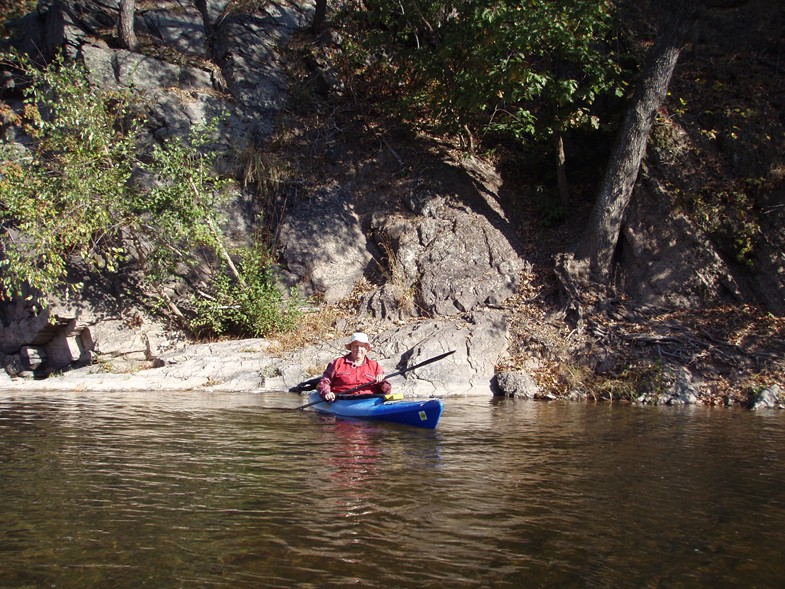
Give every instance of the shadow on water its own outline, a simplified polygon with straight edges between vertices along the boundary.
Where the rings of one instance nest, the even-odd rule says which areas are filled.
[[[473,399],[449,399],[437,431],[343,419],[307,411],[278,411],[300,400],[286,396],[186,393],[0,395],[0,570],[3,587],[342,587],[775,587],[785,575],[779,549],[785,540],[785,467],[781,455],[785,434],[783,414],[707,408],[651,408]]]

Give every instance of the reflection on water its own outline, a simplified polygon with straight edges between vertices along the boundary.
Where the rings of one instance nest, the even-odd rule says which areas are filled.
[[[785,420],[783,413],[697,408],[646,408],[513,401],[449,400],[437,431],[348,420],[293,409],[301,399],[295,395],[190,394],[0,394],[0,588],[43,587],[347,587],[778,587],[785,574],[780,550],[785,542],[785,463],[782,458]]]

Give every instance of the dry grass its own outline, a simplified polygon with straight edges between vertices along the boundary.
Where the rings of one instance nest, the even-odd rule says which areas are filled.
[[[289,171],[287,165],[281,160],[272,154],[252,145],[248,145],[238,150],[234,157],[238,167],[238,174],[242,181],[243,188],[254,186],[265,198],[270,198],[289,177]]]
[[[585,391],[591,389],[594,375],[593,371],[588,366],[576,364],[571,362],[563,362],[559,367],[558,372],[559,380],[564,386],[565,392],[569,392],[576,389]]]
[[[272,338],[269,351],[274,354],[279,354],[299,350],[322,341],[333,339],[345,335],[339,332],[337,326],[341,320],[347,318],[347,310],[329,305],[321,305],[306,311],[302,317],[300,325],[295,332]]]

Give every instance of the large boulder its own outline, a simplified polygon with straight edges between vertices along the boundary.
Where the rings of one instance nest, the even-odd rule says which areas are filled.
[[[301,287],[305,295],[320,295],[327,303],[334,303],[348,296],[356,284],[363,276],[372,259],[359,215],[354,211],[352,195],[349,190],[336,189],[329,191],[323,191],[297,204],[290,213],[281,230],[282,255],[288,270],[287,279],[290,285]]]
[[[362,278],[372,276],[383,283],[363,296],[362,308],[376,318],[397,320],[413,317],[454,316],[489,307],[499,307],[516,291],[524,265],[518,253],[514,232],[499,209],[489,202],[497,189],[494,171],[486,169],[472,175],[465,169],[445,161],[436,161],[446,179],[441,185],[421,184],[403,188],[409,194],[391,199],[395,191],[388,189],[355,194],[347,185],[330,187],[295,204],[289,212],[280,234],[289,283],[303,287],[306,295],[320,294],[327,302],[334,303],[349,295]]]
[[[452,316],[488,306],[499,306],[515,292],[523,265],[507,237],[490,223],[489,219],[456,200],[437,196],[408,214],[379,216],[376,220],[375,230],[382,242],[390,244],[398,274],[413,290],[414,302],[421,312],[429,316]]]
[[[493,390],[494,394],[510,397],[528,399],[536,399],[541,398],[543,394],[541,389],[531,374],[525,371],[507,371],[496,374]]]
[[[396,363],[386,371],[401,370],[454,349],[455,353],[439,361],[417,369],[400,380],[392,381],[395,389],[407,395],[419,396],[423,394],[442,395],[474,395],[489,396],[495,372],[495,365],[508,348],[508,317],[503,311],[487,310],[468,314],[463,322],[446,319],[423,321],[386,331],[377,340],[378,354],[391,359]]]
[[[774,385],[767,387],[760,391],[754,400],[751,408],[755,410],[769,408],[781,408],[785,407],[785,390],[780,386],[774,383]]]

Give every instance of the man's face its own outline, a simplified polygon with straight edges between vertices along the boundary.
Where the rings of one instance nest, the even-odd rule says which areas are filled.
[[[350,352],[353,362],[357,363],[361,363],[364,359],[366,355],[367,351],[365,345],[359,342],[353,342],[350,348]]]

